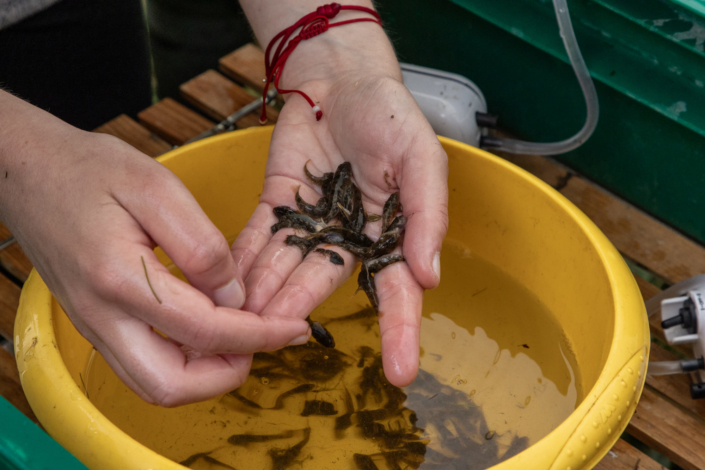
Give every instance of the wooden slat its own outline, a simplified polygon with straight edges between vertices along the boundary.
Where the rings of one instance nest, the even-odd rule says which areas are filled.
[[[263,90],[265,74],[264,57],[263,51],[256,45],[251,43],[243,46],[219,60],[220,69],[227,75],[242,84],[252,88],[261,94]]]
[[[201,116],[170,98],[166,98],[137,114],[141,123],[150,130],[171,144],[176,145],[180,145],[190,139],[215,126],[215,123]]]
[[[579,176],[574,175],[556,162],[544,157],[502,154],[502,157],[526,169],[556,188],[584,212],[605,234],[622,253],[640,263],[670,282],[677,282],[705,272],[705,248],[594,184]]]
[[[689,447],[691,439],[702,443],[705,451],[705,401],[691,399],[689,391],[691,380],[686,374],[663,376],[647,376],[646,386],[635,415],[630,422],[628,430],[632,435],[686,469],[705,469],[705,456],[700,449],[695,449],[695,455]],[[652,341],[649,361],[663,361],[678,360],[677,356]],[[657,287],[637,277],[637,282],[645,301],[660,291]],[[665,340],[657,316],[651,319],[651,333]]]
[[[123,114],[103,125],[95,129],[94,132],[109,134],[119,138],[144,153],[152,157],[155,157],[171,149],[172,145],[162,139],[129,117]]]
[[[690,376],[686,374],[664,376],[647,376],[645,390],[636,412],[629,425],[628,431],[643,442],[686,469],[705,469],[705,454],[698,448],[695,453],[689,447],[692,439],[702,444],[705,451],[705,401],[691,399],[689,387],[692,382]],[[652,341],[649,361],[666,361],[676,360],[680,358]],[[660,291],[657,287],[637,277],[637,282],[645,301]],[[654,315],[650,320],[652,334],[665,340],[659,317]],[[691,357],[693,352],[685,348],[677,348],[682,352]],[[668,422],[664,417],[670,417]]]
[[[32,410],[28,402],[22,389],[15,359],[9,352],[4,349],[0,348],[0,394],[9,402],[34,422],[38,423],[37,419]],[[11,425],[6,422],[5,425]]]
[[[655,376],[647,376],[647,385],[659,392],[677,404],[686,411],[702,419],[703,423],[703,427],[705,427],[705,401],[692,399],[690,395],[690,386],[692,382],[689,374],[675,374],[677,375]],[[649,361],[671,361],[680,359],[677,356],[658,345],[652,342]]]
[[[642,452],[620,438],[611,450],[594,468],[596,470],[665,470],[667,469]]]
[[[33,266],[20,246],[16,243],[15,243],[0,251],[0,265],[19,280],[25,282]],[[0,240],[4,240],[12,236],[9,230],[6,226],[0,222]]]
[[[0,275],[0,335],[11,341],[13,340],[13,334],[14,322],[18,306],[21,288],[4,276]]]
[[[636,281],[645,302],[655,295],[660,292],[660,289],[647,281],[637,276],[635,276]],[[650,327],[650,331],[652,335],[664,341],[666,341],[665,335],[661,326],[661,320],[660,315],[654,315],[649,319]],[[675,349],[677,349],[687,356],[692,355],[692,350],[689,351],[687,347],[683,346],[676,346]]]
[[[705,470],[705,426],[701,420],[685,412],[648,387],[645,387],[636,412],[628,425],[627,432],[642,442],[687,470]]]
[[[217,121],[221,121],[238,110],[256,99],[244,89],[214,70],[209,70],[180,86],[180,90],[183,96],[191,103],[206,114]],[[256,112],[244,117],[236,122],[237,128],[243,128],[259,126],[259,118],[260,108]],[[278,111],[270,106],[266,106],[266,110],[269,123],[275,123],[279,115]]]

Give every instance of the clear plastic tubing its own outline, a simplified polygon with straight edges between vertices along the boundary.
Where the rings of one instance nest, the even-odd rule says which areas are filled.
[[[579,48],[572,25],[566,0],[553,0],[562,39],[568,56],[584,95],[587,108],[587,117],[584,125],[578,133],[563,141],[548,143],[534,143],[510,139],[496,139],[491,147],[510,153],[548,155],[555,155],[564,153],[579,147],[591,136],[598,122],[599,108],[596,90]]]
[[[684,373],[682,369],[680,361],[661,361],[657,362],[650,362],[648,368],[647,374],[653,376],[667,375],[680,374]]]

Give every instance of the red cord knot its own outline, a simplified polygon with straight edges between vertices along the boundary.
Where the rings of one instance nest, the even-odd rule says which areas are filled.
[[[341,5],[337,3],[332,3],[330,4],[324,5],[317,8],[316,13],[319,16],[324,16],[330,19],[334,18],[341,10]]]
[[[321,34],[327,31],[329,27],[328,19],[324,17],[317,17],[311,22],[303,27],[299,35],[292,39],[293,41],[300,37],[301,39],[306,40],[312,38]]]
[[[265,51],[265,70],[266,76],[263,93],[265,97],[271,83],[280,94],[296,93],[305,99],[314,111],[317,121],[321,120],[323,114],[321,110],[305,92],[296,89],[290,90],[280,89],[279,82],[287,59],[302,40],[310,39],[327,31],[332,27],[361,22],[372,22],[382,26],[381,19],[378,13],[369,8],[356,5],[341,5],[337,3],[332,3],[317,8],[315,12],[309,13],[287,28],[280,32],[272,38]],[[366,13],[373,18],[354,18],[349,20],[330,23],[329,19],[333,18],[342,10]],[[263,98],[260,120],[262,124],[266,123],[266,102]],[[301,27],[299,34],[294,33]]]

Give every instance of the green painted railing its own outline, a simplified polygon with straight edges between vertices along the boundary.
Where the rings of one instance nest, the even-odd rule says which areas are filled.
[[[4,470],[86,470],[86,467],[42,430],[2,397],[0,397],[0,422],[4,423],[0,428],[0,468]]]

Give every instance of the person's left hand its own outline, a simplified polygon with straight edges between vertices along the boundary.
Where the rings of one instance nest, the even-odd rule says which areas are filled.
[[[289,96],[274,130],[260,203],[246,227],[230,249],[246,282],[247,301],[243,309],[267,316],[293,316],[304,318],[348,278],[355,267],[355,257],[338,248],[345,261],[345,266],[336,266],[326,258],[313,253],[302,260],[300,248],[287,246],[283,242],[292,229],[282,230],[272,237],[270,228],[277,220],[272,207],[284,205],[296,208],[294,196],[298,187],[304,200],[315,204],[321,192],[305,178],[304,165],[315,175],[334,171],[344,160],[352,163],[354,181],[362,192],[363,202],[366,212],[381,214],[383,206],[390,194],[400,190],[403,213],[408,220],[402,249],[406,262],[393,264],[375,276],[379,299],[381,340],[385,374],[391,383],[398,386],[409,385],[418,372],[419,336],[423,290],[436,287],[440,280],[440,250],[447,228],[447,157],[437,138],[412,96],[402,83],[395,63],[397,73],[374,75],[353,68],[331,80],[308,81],[297,87],[316,100],[323,111],[323,119],[317,122],[309,105],[298,95]],[[364,232],[376,238],[382,229],[379,222],[368,224]]]

